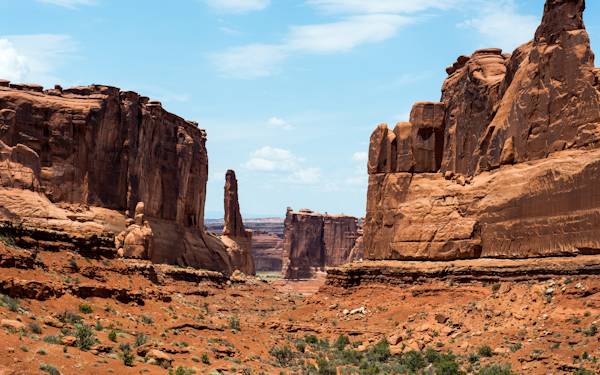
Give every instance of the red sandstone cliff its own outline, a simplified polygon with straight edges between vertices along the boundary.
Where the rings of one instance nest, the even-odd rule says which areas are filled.
[[[516,258],[600,252],[600,197],[596,191],[600,183],[600,115],[599,70],[594,68],[594,58],[583,22],[584,0],[547,0],[542,22],[532,41],[507,54],[497,49],[478,50],[471,57],[461,56],[447,71],[449,75],[443,86],[441,103],[415,103],[408,123],[399,123],[393,131],[381,124],[372,135],[369,156],[369,187],[364,240],[368,259],[446,259],[488,257]]]
[[[348,216],[338,215],[334,216],[321,214],[308,210],[301,210],[297,213],[288,208],[285,223],[283,249],[283,274],[286,279],[311,278],[315,271],[324,271],[325,267],[340,265],[349,261],[351,251],[354,247],[357,238],[358,227],[356,218]]]
[[[207,134],[193,123],[165,111],[159,102],[154,102],[133,92],[124,92],[114,87],[102,86],[77,87],[64,90],[58,86],[48,91],[33,85],[16,85],[0,81],[0,218],[3,228],[25,245],[49,248],[70,248],[91,253],[116,253],[114,238],[121,253],[150,259],[155,262],[179,264],[230,272],[231,268],[225,247],[217,238],[207,235],[203,228],[208,162],[205,144]]]

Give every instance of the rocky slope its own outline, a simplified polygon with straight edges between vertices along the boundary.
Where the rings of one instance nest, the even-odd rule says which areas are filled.
[[[283,251],[283,271],[284,277],[292,279],[312,277],[314,272],[319,270],[323,271],[328,266],[335,266],[345,263],[350,260],[350,254],[355,245],[358,234],[358,221],[355,217],[339,215],[325,215],[308,210],[301,210],[297,213],[288,208],[285,224]]]
[[[409,123],[400,123],[392,130],[385,125],[378,126],[371,138],[369,157],[369,187],[364,240],[368,259],[419,259],[442,260],[485,257],[513,258],[600,253],[600,197],[595,191],[599,182],[600,96],[598,84],[599,70],[594,67],[594,58],[583,22],[584,0],[547,0],[543,20],[532,41],[507,54],[497,49],[482,49],[469,56],[461,56],[447,71],[449,75],[443,85],[441,102],[425,102],[414,104]]]
[[[231,267],[225,246],[217,239],[204,232],[204,204],[208,171],[208,159],[205,145],[206,135],[198,126],[164,110],[159,102],[152,101],[133,92],[123,92],[116,88],[98,85],[65,89],[58,87],[44,91],[40,86],[11,84],[2,80],[0,88],[0,219],[2,230],[23,246],[48,249],[69,248],[97,255],[117,254],[117,248],[124,254],[163,263],[186,265],[230,272]]]

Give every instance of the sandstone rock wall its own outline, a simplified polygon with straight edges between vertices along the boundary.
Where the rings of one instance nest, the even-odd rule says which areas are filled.
[[[45,223],[48,229],[74,233],[72,215],[68,212],[59,212],[64,205],[81,205],[83,211],[91,207],[101,207],[123,213],[132,218],[137,204],[144,201],[146,219],[154,234],[149,258],[154,261],[211,268],[228,272],[230,267],[223,245],[206,235],[203,226],[208,162],[205,144],[207,134],[193,123],[165,111],[160,104],[132,92],[124,92],[114,87],[102,86],[77,87],[63,90],[60,86],[45,91],[40,86],[11,84],[3,80],[0,84],[0,182],[5,200],[28,199],[20,194],[13,194],[7,189],[17,188],[41,194],[46,198],[47,210],[54,212],[57,219],[64,222]],[[13,210],[0,210],[2,222],[36,222],[37,228],[44,217],[41,212],[23,211],[24,202],[12,205]],[[107,225],[103,222],[97,222],[97,232],[115,234],[125,229],[124,218],[116,225]]]
[[[507,54],[498,49],[482,49],[469,56],[460,56],[448,70],[448,77],[443,85],[441,102],[415,103],[409,123],[399,123],[392,132],[386,125],[379,125],[372,134],[369,156],[369,182],[364,240],[367,259],[428,259],[441,260],[484,257],[518,258],[589,253],[600,253],[600,231],[597,224],[600,213],[600,196],[596,193],[600,126],[599,70],[594,67],[594,58],[582,16],[585,5],[584,0],[547,0],[543,20],[532,41]]]
[[[337,215],[335,216],[325,215],[308,210],[301,210],[297,213],[288,208],[285,223],[283,249],[283,276],[288,279],[309,278],[317,271],[324,271],[326,266],[335,266],[345,263],[349,260],[350,253],[355,244],[358,230],[357,219],[353,217]]]

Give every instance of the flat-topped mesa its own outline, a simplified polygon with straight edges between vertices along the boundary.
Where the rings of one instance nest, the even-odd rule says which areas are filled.
[[[38,85],[19,85],[4,81],[0,82],[0,148],[4,150],[1,157],[10,159],[10,163],[0,163],[1,205],[7,209],[0,213],[0,222],[31,223],[31,228],[56,230],[68,237],[113,236],[126,230],[125,218],[102,220],[98,214],[73,213],[64,208],[79,205],[87,210],[93,208],[111,210],[110,216],[133,215],[139,202],[144,202],[146,220],[153,233],[151,251],[140,252],[156,262],[195,266],[228,272],[230,266],[222,243],[204,233],[204,206],[208,168],[205,131],[198,128],[196,124],[166,111],[159,102],[152,101],[135,93],[104,85],[96,85],[63,89],[60,85],[45,91]],[[25,209],[30,203],[41,199],[43,209]],[[39,191],[43,195],[27,199],[28,191]],[[17,177],[10,179],[3,178],[11,174]]]
[[[253,275],[256,273],[255,266],[252,254],[252,230],[245,230],[240,210],[238,196],[238,183],[234,170],[229,170],[226,172],[224,192],[224,227],[221,239],[227,248],[233,270],[238,270],[248,275]]]
[[[288,209],[284,225],[283,262],[282,272],[285,278],[289,279],[312,278],[317,271],[324,271],[326,267],[339,265],[351,261],[350,257],[358,236],[358,221],[355,217],[344,215],[331,215],[317,213],[307,209],[303,209],[298,212]]]
[[[367,259],[430,259],[441,260],[482,257],[524,258],[534,256],[575,255],[581,253],[600,253],[600,226],[596,225],[600,216],[600,196],[592,189],[599,184],[600,142],[600,69],[594,68],[594,56],[583,22],[584,0],[547,0],[542,21],[532,41],[507,54],[496,48],[478,50],[470,56],[462,56],[448,69],[440,103],[416,103],[409,123],[399,123],[392,132],[386,125],[379,125],[372,134],[369,152],[369,182],[364,240]]]

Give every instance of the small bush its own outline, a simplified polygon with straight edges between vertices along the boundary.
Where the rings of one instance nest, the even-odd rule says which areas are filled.
[[[93,309],[89,304],[85,303],[84,303],[79,306],[79,311],[82,313],[87,314],[91,314],[93,311]]]
[[[135,346],[138,347],[144,345],[148,340],[148,336],[142,333],[140,333],[136,335],[135,342]]]
[[[573,371],[573,375],[594,375],[594,372],[591,371],[585,368],[580,368]]]
[[[115,330],[111,330],[109,334],[108,335],[109,340],[114,341],[112,342],[117,342],[117,332]]]
[[[175,370],[171,369],[169,371],[169,375],[192,375],[196,373],[194,369],[178,366]]]
[[[149,316],[145,315],[142,315],[141,319],[142,323],[149,325],[154,323],[153,319]]]
[[[303,353],[305,353],[306,349],[306,344],[304,340],[303,340],[300,339],[295,341],[295,346],[298,352]]]
[[[409,351],[402,356],[401,360],[401,364],[411,371],[416,372],[426,366],[425,360],[421,353],[414,351]]]
[[[373,362],[384,362],[391,356],[389,348],[389,343],[384,338],[368,350],[367,355],[368,359]]]
[[[510,346],[510,350],[513,354],[521,349],[522,349],[522,344],[520,343],[516,343]]]
[[[229,328],[235,331],[240,331],[240,321],[238,317],[237,316],[233,316],[229,318]]]
[[[510,365],[506,364],[507,365],[491,364],[493,365],[488,365],[480,369],[477,373],[477,375],[515,375],[512,371]]]
[[[127,344],[124,344],[120,345],[121,352],[120,356],[125,366],[132,367],[134,364],[134,360],[135,358],[133,354],[129,345]]]
[[[96,343],[96,341],[93,329],[91,327],[84,324],[76,324],[75,329],[75,334],[76,340],[75,345],[79,348],[83,350],[87,350]]]
[[[498,292],[501,286],[501,284],[497,283],[493,284],[491,286],[492,293],[493,292],[495,293]]]
[[[29,329],[32,333],[40,335],[42,332],[41,326],[38,323],[34,322],[30,322],[32,323],[29,323]]]
[[[478,349],[478,354],[483,357],[492,357],[493,355],[493,351],[490,346],[486,345],[484,345]]]
[[[594,324],[593,324],[588,328],[583,330],[584,335],[589,336],[596,336],[598,332],[598,329],[596,325]]]
[[[43,349],[39,349],[36,353],[39,355],[45,356],[46,354],[47,356],[47,352]]]
[[[57,345],[61,344],[61,339],[57,336],[52,335],[48,335],[43,338],[43,341],[49,344],[53,344]]]
[[[102,331],[104,328],[100,322],[101,321],[97,321],[94,328],[95,328],[96,331]]]
[[[318,344],[319,340],[316,336],[312,335],[307,335],[305,338],[305,342],[311,345],[315,345]]]
[[[40,370],[45,372],[51,375],[59,375],[61,374],[60,371],[53,366],[48,364],[41,364],[39,368],[40,368]]]
[[[63,313],[58,316],[58,320],[62,322],[62,323],[71,324],[75,324],[83,322],[83,318],[77,314],[69,311],[64,311]]]
[[[208,355],[207,353],[203,353],[201,357],[201,359],[202,363],[208,365],[210,364],[210,360]]]
[[[273,347],[270,351],[270,355],[275,358],[278,364],[282,367],[286,367],[290,366],[293,360],[294,354],[288,345],[281,347]]]
[[[0,304],[5,307],[7,307],[10,311],[15,312],[19,312],[20,310],[20,305],[18,299],[15,299],[10,297],[6,295],[0,294]]]
[[[334,345],[337,350],[342,351],[350,344],[350,341],[348,337],[344,335],[340,335],[335,342]]]

